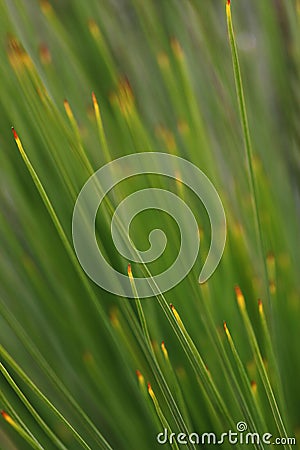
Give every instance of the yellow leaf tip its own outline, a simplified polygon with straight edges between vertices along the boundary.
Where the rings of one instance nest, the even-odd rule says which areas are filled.
[[[231,7],[230,9],[231,5],[231,1],[229,0],[227,0],[226,3],[226,12],[227,16],[230,16],[231,12]]]
[[[241,290],[239,286],[235,286],[235,292],[238,304],[241,309],[245,309],[245,300]]]
[[[19,139],[18,135],[15,129],[13,128],[15,127],[11,127],[14,138],[16,141]]]
[[[92,100],[94,105],[98,103],[97,100],[96,96],[94,91],[93,90],[91,96],[92,94]]]
[[[155,395],[150,382],[147,383],[147,388],[148,392],[153,400],[155,397]]]
[[[9,415],[3,410],[2,409],[1,414],[4,419],[7,419],[5,418]]]
[[[139,383],[140,385],[144,385],[144,377],[140,371],[140,370],[137,369],[136,371],[136,375]]]
[[[251,383],[251,388],[253,393],[256,394],[257,390],[257,385],[256,381],[252,380]]]
[[[98,39],[101,36],[99,27],[98,26],[94,19],[89,19],[88,22],[88,27],[90,32],[94,39]]]
[[[165,343],[166,342],[162,341],[161,346],[162,351],[165,359],[168,360],[168,352],[166,348]]]
[[[129,262],[127,269],[128,277],[131,279],[133,279],[132,268],[131,269],[131,265]]]
[[[12,418],[6,411],[2,410],[1,413],[2,416],[5,421],[11,425],[14,426],[16,425],[13,419]]]
[[[72,124],[73,122],[73,125],[75,121],[74,117],[70,104],[67,99],[64,99],[64,106],[66,113],[68,117]]]
[[[226,334],[227,338],[230,338],[230,333],[228,329],[226,321],[224,321],[223,324],[224,330]]]
[[[177,38],[173,37],[170,40],[171,47],[174,54],[178,59],[182,59],[183,57],[183,51],[181,46]]]

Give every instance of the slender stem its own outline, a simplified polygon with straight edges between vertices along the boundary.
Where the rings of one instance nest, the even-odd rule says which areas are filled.
[[[247,165],[248,165],[250,190],[253,201],[253,206],[256,232],[264,270],[264,276],[267,294],[270,303],[270,299],[268,287],[268,280],[266,263],[264,255],[265,251],[260,217],[258,203],[258,197],[253,164],[253,150],[251,140],[244,94],[243,84],[235,36],[232,21],[230,0],[227,0],[226,5],[227,27],[232,58],[233,70],[234,74],[236,91],[239,107],[240,117],[243,133],[245,146]]]

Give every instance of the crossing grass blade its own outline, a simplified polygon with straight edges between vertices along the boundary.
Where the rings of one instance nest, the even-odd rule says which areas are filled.
[[[210,431],[218,437],[245,421],[249,433],[272,433],[272,439],[281,438],[283,448],[291,449],[300,438],[299,335],[299,151],[298,114],[300,55],[299,2],[251,1],[187,2],[138,0],[73,2],[42,1],[36,6],[25,0],[1,0],[0,5],[0,115],[0,223],[1,241],[0,264],[0,411],[0,445],[8,450],[38,448],[79,450],[83,448],[151,450],[161,448],[156,436],[165,428],[172,439],[166,446],[181,448],[175,437],[184,435],[190,450],[198,446],[189,436],[199,432],[199,445],[207,446]],[[127,154],[152,151],[180,156],[195,164],[212,180],[225,208],[228,237],[222,261],[211,278],[202,286],[197,282],[210,246],[211,225],[203,205],[182,182],[179,169],[174,180],[150,174],[129,178],[110,191],[97,213],[95,232],[99,248],[111,266],[129,277],[134,299],[120,298],[97,287],[83,272],[72,245],[72,215],[76,198],[89,177],[105,164]],[[159,227],[169,239],[162,257],[149,264],[134,262],[118,253],[111,235],[111,220],[118,204],[134,191],[151,187],[169,190],[177,195],[190,207],[198,223],[201,246],[197,261],[185,279],[171,290],[144,300],[137,295],[137,279],[146,276],[155,287],[155,276],[174,264],[181,236],[174,220],[162,211],[144,210],[131,221],[129,240],[137,250],[148,250],[150,232]],[[115,220],[121,237],[127,230],[119,216]],[[262,442],[252,442],[252,448],[266,448]],[[238,442],[235,447],[243,449],[245,443]]]

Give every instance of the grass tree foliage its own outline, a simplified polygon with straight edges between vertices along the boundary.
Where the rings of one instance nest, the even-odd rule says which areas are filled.
[[[155,437],[166,428],[169,434],[236,431],[237,422],[246,422],[249,432],[285,438],[279,448],[290,449],[293,443],[287,437],[300,437],[299,280],[299,119],[300,7],[299,0],[154,0],[62,0],[0,0],[1,179],[0,328],[1,405],[0,448],[4,450],[47,449],[146,449],[162,448]],[[201,244],[199,257],[189,275],[176,288],[148,299],[126,299],[105,292],[88,278],[77,261],[72,242],[72,213],[77,196],[90,175],[106,163],[124,155],[149,151],[164,152],[185,158],[201,169],[213,182],[223,202],[227,220],[227,241],[222,261],[209,281],[200,285],[197,279],[210,245],[210,224],[203,205],[185,185],[160,176],[139,176],[116,187],[107,204],[100,206],[96,222],[98,243],[111,265],[128,276],[135,293],[135,277],[160,273],[173,263],[180,244],[177,227],[163,211],[144,211],[132,222],[131,237],[138,248],[147,249],[149,232],[158,226],[169,236],[164,255],[144,268],[125,259],[115,250],[110,234],[111,209],[135,190],[151,186],[172,190],[191,207],[199,225]],[[191,441],[184,445],[173,440],[166,448],[197,448]],[[269,448],[262,442],[249,444],[248,448]],[[246,443],[236,443],[236,448],[246,448]],[[223,448],[232,448],[232,444],[224,442]]]

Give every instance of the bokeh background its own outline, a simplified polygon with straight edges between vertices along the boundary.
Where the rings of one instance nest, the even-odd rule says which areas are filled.
[[[257,196],[255,203],[251,188],[226,22],[225,1],[133,0],[70,1],[0,0],[0,89],[1,93],[0,154],[0,199],[1,209],[0,300],[1,388],[0,405],[40,448],[82,448],[147,449],[160,448],[155,439],[165,420],[173,431],[180,432],[180,416],[190,431],[226,431],[240,420],[245,420],[251,429],[281,435],[280,417],[289,436],[299,435],[299,246],[299,38],[300,3],[287,0],[232,0],[231,7],[253,150],[252,162]],[[137,302],[108,294],[89,281],[74,257],[71,231],[72,211],[79,191],[92,172],[119,156],[143,151],[160,151],[184,157],[199,167],[213,182],[224,204],[228,225],[228,236],[225,252],[217,271],[203,287],[196,281],[210,244],[210,223],[202,205],[187,188],[159,177],[138,178],[130,184],[121,183],[110,198],[114,206],[135,190],[151,186],[168,189],[180,196],[192,209],[198,222],[201,239],[200,256],[189,276],[162,299],[153,298]],[[131,235],[138,248],[147,249],[149,232],[154,228],[163,228],[169,238],[165,255],[148,268],[155,275],[173,262],[179,243],[177,226],[163,213],[150,211],[133,221]],[[115,251],[110,236],[111,212],[104,204],[97,216],[98,239],[112,265],[126,275],[128,262]],[[6,450],[30,448],[31,443],[4,419],[0,426],[0,447]],[[37,180],[19,152],[11,132],[12,125],[22,141],[27,156],[45,190],[49,203],[35,184]],[[175,306],[194,345],[177,337],[183,330],[167,305],[171,302]],[[233,288],[239,285],[244,295],[250,324],[246,325]],[[73,427],[66,425],[30,385],[29,378]],[[239,357],[233,352],[222,326],[226,320]],[[142,333],[140,307],[146,320],[151,346]],[[265,382],[264,369],[279,410],[277,415]],[[260,359],[249,336],[250,325],[258,342]],[[62,228],[59,233],[49,209],[50,202]],[[147,391],[148,380],[153,388],[159,409]],[[133,264],[133,275],[143,276],[143,269]],[[261,240],[256,229],[256,211],[261,225]],[[100,107],[102,122],[97,119],[95,97]],[[258,299],[262,300],[266,324],[258,307]],[[26,402],[33,406],[43,422],[39,421]],[[171,409],[172,402],[178,406],[179,413]],[[163,340],[169,356],[160,348]],[[43,423],[56,435],[57,442]]]

